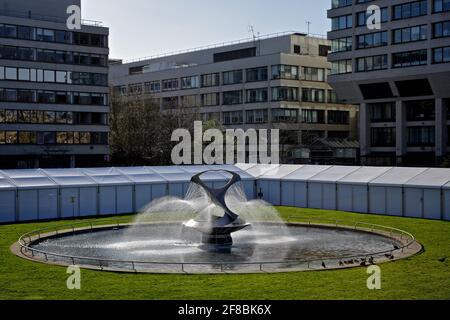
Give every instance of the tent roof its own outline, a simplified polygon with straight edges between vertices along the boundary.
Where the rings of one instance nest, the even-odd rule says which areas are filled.
[[[0,171],[0,190],[12,190],[16,189],[16,186],[11,182],[4,176],[3,176]]]
[[[245,171],[240,168],[236,165],[211,165],[213,166],[208,166],[213,170],[225,170],[237,173],[241,176],[242,180],[254,180],[254,177],[249,174]]]
[[[334,166],[322,172],[321,172],[314,176],[309,179],[309,181],[318,182],[336,182],[342,179],[352,173],[361,168],[362,167],[340,166]]]
[[[89,169],[81,169],[85,174],[90,177],[100,185],[120,185],[129,184],[127,185],[134,183],[130,179],[121,173],[121,172],[114,168],[91,168]]]
[[[41,171],[48,176],[59,185],[67,187],[86,186],[93,186],[98,185],[93,179],[89,177],[80,169],[44,169]]]
[[[121,168],[116,168],[120,173],[124,175],[132,181],[137,184],[160,183],[164,183],[167,181],[163,177],[155,172],[149,167],[119,167]]]
[[[371,185],[402,186],[409,181],[427,170],[426,168],[414,168],[396,167],[388,171],[384,174],[377,178],[368,183]]]
[[[260,179],[267,180],[278,180],[291,174],[296,171],[301,169],[304,166],[294,165],[282,165],[278,167],[277,167],[265,172],[261,175],[259,177]]]
[[[366,184],[382,175],[392,169],[391,167],[363,167],[359,169],[339,180],[339,183],[348,184]]]
[[[306,166],[299,167],[299,169],[288,175],[282,178],[283,181],[306,181],[308,180],[312,177],[320,173],[321,172],[331,168],[331,166],[320,166],[304,165]]]
[[[262,175],[271,170],[278,168],[281,165],[273,165],[259,164],[257,165],[252,167],[246,170],[245,171],[249,174],[257,178],[258,178]]]
[[[425,187],[430,188],[436,188],[441,189],[445,185],[450,182],[450,169],[444,169],[432,168],[427,170],[415,177],[405,183],[405,186],[410,187],[417,187],[421,188]]]
[[[50,178],[40,169],[28,169],[24,170],[7,170],[3,171],[3,174],[10,179],[13,184],[17,186],[17,188],[25,188],[23,189],[32,188],[52,188],[57,187],[57,184]]]

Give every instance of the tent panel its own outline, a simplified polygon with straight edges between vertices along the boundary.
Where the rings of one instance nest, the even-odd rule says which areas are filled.
[[[326,183],[322,185],[322,203],[323,209],[332,210],[336,210],[337,208],[336,201],[337,203],[336,196],[336,184],[328,184]]]
[[[444,220],[449,221],[450,221],[450,191],[449,189],[445,189],[447,190],[444,190],[444,205],[443,214]]]
[[[441,203],[441,190],[437,189],[425,189],[424,192],[424,214],[425,218],[429,219],[440,220],[442,217],[442,211],[443,209]]]
[[[64,218],[70,218],[79,216],[79,189],[77,188],[64,188],[62,189],[61,190],[61,196],[60,200],[61,204],[61,217]]]
[[[58,218],[58,189],[43,189],[38,191],[39,201],[39,219],[53,219]]]
[[[285,206],[294,207],[295,205],[295,182],[285,181],[287,182],[282,182],[281,189],[282,187],[282,191],[281,198],[282,196],[282,201],[281,205]]]
[[[38,220],[39,216],[38,215],[39,211],[38,204],[38,190],[19,190],[19,221],[23,221]]]
[[[369,212],[375,214],[379,214],[383,215],[387,214],[387,204],[386,189],[388,188],[375,186],[370,186],[369,191],[370,202],[369,207]]]
[[[183,185],[183,183],[170,183],[169,186],[169,196],[174,197],[182,198],[184,194]]]
[[[79,189],[80,197],[80,202],[79,215],[82,216],[88,216],[97,215],[97,191],[98,189],[94,187],[85,187]]]
[[[258,184],[258,193],[262,193],[262,199],[260,200],[263,200],[269,203],[270,203],[270,190],[269,181],[265,180],[261,180],[263,181],[258,181],[257,186]]]
[[[306,208],[308,207],[308,197],[309,199],[308,192],[309,194],[307,182],[295,182],[295,188],[294,199],[295,207]]]
[[[352,211],[360,213],[368,213],[368,193],[367,186],[353,186],[353,207]]]
[[[349,212],[353,210],[353,187],[350,185],[338,185],[338,210],[342,211],[346,211]]]
[[[423,191],[422,189],[410,188],[405,188],[405,216],[408,217],[420,218],[423,217]]]
[[[322,204],[322,184],[318,183],[309,183],[308,200],[309,204],[309,208],[322,209],[323,205]]]
[[[273,205],[277,206],[281,205],[280,192],[280,181],[269,181],[269,191],[270,189],[269,198],[269,203],[271,203]]]
[[[100,214],[103,215],[117,214],[116,207],[116,188],[113,186],[103,186],[99,188],[99,198]]]
[[[141,211],[143,209],[151,202],[152,198],[152,186],[150,185],[136,185],[135,189],[136,205],[136,209],[137,211]]]
[[[165,184],[157,184],[152,186],[151,194],[152,198],[151,200],[154,201],[156,200],[164,197],[167,196],[167,185]]]
[[[133,187],[131,186],[117,186],[116,189],[117,199],[116,197],[117,203],[117,214],[124,214],[133,213],[134,209],[133,208]]]
[[[386,213],[387,215],[398,216],[402,216],[403,214],[403,191],[401,187],[389,187],[387,188],[386,189]]]
[[[2,190],[1,192],[0,190],[0,222],[4,223],[7,222],[15,222],[16,218],[16,207],[15,203],[16,199],[16,192],[11,190],[10,191],[6,190]]]

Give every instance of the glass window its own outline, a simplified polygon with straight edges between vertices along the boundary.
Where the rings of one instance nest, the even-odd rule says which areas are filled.
[[[298,96],[298,88],[290,87],[275,87],[273,88],[272,89],[272,101],[299,101]]]
[[[17,144],[18,140],[17,132],[15,131],[6,131],[5,136],[5,143],[8,144]]]
[[[5,67],[5,80],[17,80],[17,68]]]
[[[258,68],[246,69],[246,81],[248,82],[267,81],[268,79],[268,72],[267,67],[262,67]]]
[[[55,82],[55,71],[49,70],[44,70],[44,82]]]
[[[241,90],[237,90],[239,91],[234,91],[224,92],[223,95],[223,104],[226,105],[242,104],[243,102],[243,94]]]
[[[247,103],[258,103],[267,102],[268,100],[268,92],[267,88],[262,88],[260,89],[255,89],[247,90]]]
[[[30,71],[29,69],[19,68],[18,71],[18,80],[23,81],[30,81]]]
[[[18,122],[17,115],[17,111],[15,110],[5,110],[5,123],[16,123]]]
[[[243,71],[241,70],[237,70],[233,71],[225,72],[223,74],[223,83],[224,85],[228,85],[242,83],[243,81]]]

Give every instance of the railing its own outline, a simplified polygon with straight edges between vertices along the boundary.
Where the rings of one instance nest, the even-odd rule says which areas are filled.
[[[12,17],[29,19],[36,20],[52,22],[61,23],[66,23],[66,19],[62,17],[54,16],[47,15],[35,14],[31,12],[26,12],[10,10],[0,10],[0,16],[8,16]],[[102,26],[102,22],[93,20],[87,20],[83,19],[82,21],[82,25],[100,27]]]
[[[305,226],[316,227],[329,227],[349,229],[366,232],[381,233],[401,242],[397,241],[399,245],[383,252],[375,252],[362,255],[338,256],[321,259],[308,259],[256,262],[166,262],[108,259],[57,254],[36,249],[31,246],[34,242],[48,237],[84,231],[92,231],[109,228],[122,228],[131,226],[130,220],[125,218],[99,221],[98,223],[92,221],[35,230],[21,236],[18,242],[22,254],[36,260],[37,256],[41,255],[41,261],[50,262],[51,257],[56,259],[53,263],[61,263],[65,265],[80,265],[88,267],[97,267],[101,270],[116,270],[134,272],[149,272],[151,266],[175,267],[177,272],[188,273],[188,266],[213,267],[216,271],[225,272],[237,267],[250,266],[255,267],[258,272],[269,271],[270,266],[303,266],[302,270],[312,270],[323,269],[325,261],[330,268],[334,265],[343,266],[345,261],[353,261],[352,267],[355,263],[366,262],[370,258],[387,257],[394,258],[394,254],[404,251],[417,241],[411,233],[395,228],[369,223],[316,218],[307,218],[299,216],[289,216],[287,223],[294,223]],[[139,271],[139,265],[146,266]],[[173,223],[168,220],[160,223]],[[60,260],[66,260],[65,264]],[[296,221],[288,221],[294,219]]]
[[[212,49],[226,46],[246,43],[274,38],[288,35],[297,34],[304,34],[305,36],[314,37],[322,39],[328,39],[325,35],[311,33],[307,35],[303,33],[294,31],[286,31],[284,32],[275,33],[264,35],[258,36],[254,38],[248,38],[237,40],[219,43],[188,49],[153,55],[134,59],[127,60],[123,62],[124,64],[138,62],[171,56],[181,54],[189,53],[204,50]]]

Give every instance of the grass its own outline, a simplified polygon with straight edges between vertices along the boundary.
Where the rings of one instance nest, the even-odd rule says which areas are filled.
[[[357,214],[329,211],[280,207],[279,212],[287,220],[292,215],[296,216],[335,219],[366,222],[399,228],[412,233],[425,246],[425,251],[419,255],[403,260],[381,265],[382,273],[382,290],[371,291],[366,288],[367,276],[365,268],[331,271],[272,274],[237,275],[164,275],[122,274],[82,270],[82,288],[78,291],[69,291],[66,287],[67,274],[65,268],[36,263],[19,258],[10,253],[10,246],[23,234],[32,230],[59,225],[65,222],[49,222],[7,225],[0,226],[0,300],[29,299],[35,300],[56,299],[74,300],[87,299],[144,299],[229,300],[250,299],[261,300],[265,299],[286,300],[317,299],[371,299],[429,299],[450,300],[450,226],[448,222]]]

